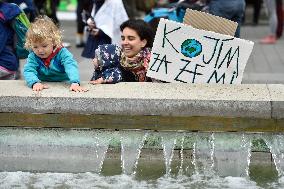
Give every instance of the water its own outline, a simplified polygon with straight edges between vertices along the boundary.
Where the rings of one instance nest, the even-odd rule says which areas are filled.
[[[197,175],[200,174],[208,176],[210,176],[214,175],[213,169],[214,163],[214,155],[213,157],[214,151],[214,134],[210,133],[196,133],[195,136],[195,140],[193,148],[193,159],[192,164],[193,162],[195,172]]]
[[[266,135],[264,138],[265,141],[270,150],[271,153],[277,170],[279,175],[282,176],[284,176],[284,139],[282,135],[277,134],[273,134],[271,135]]]
[[[174,153],[174,149],[176,144],[176,137],[177,139],[176,133],[163,133],[161,137],[162,141],[162,144],[164,157],[166,169],[166,175],[170,174],[171,170],[171,164]]]
[[[143,146],[145,140],[147,136],[147,132],[131,131],[122,131],[120,132],[121,140],[120,138],[121,144],[121,156],[122,168],[122,172],[125,174],[135,174],[135,169],[136,169],[141,150]]]
[[[284,188],[283,165],[283,137],[278,134],[265,135],[259,134],[229,133],[203,133],[138,131],[105,131],[85,129],[77,130],[51,129],[14,129],[8,128],[0,130],[0,188],[59,188],[164,188],[250,188],[254,189],[261,188]],[[268,154],[256,155],[256,152],[251,153],[251,142],[254,137],[264,139],[273,157],[273,162]]]
[[[1,129],[0,134],[0,147],[1,151],[0,160],[1,158],[0,170],[15,171],[13,170],[44,171],[73,172],[81,172],[86,170],[99,173],[104,160],[104,157],[109,145],[109,141],[112,134],[107,131],[102,132],[91,130],[67,130],[63,131],[58,129],[50,130],[46,129]]]
[[[162,176],[156,179],[151,179],[145,180],[137,176],[122,174],[107,176],[100,174],[92,173],[88,172],[84,173],[42,173],[20,172],[2,172],[0,175],[0,188],[24,188],[28,189],[35,188],[96,188],[136,188],[209,188],[232,188],[236,189],[247,188],[251,189],[264,188],[283,188],[284,186],[283,182],[272,182],[261,185],[253,180],[241,177],[208,177],[205,179],[200,174],[191,176],[191,177],[183,175],[179,176]]]
[[[245,134],[225,133],[214,133],[214,146],[213,157],[215,157],[214,164],[215,171],[219,176],[223,176],[246,177],[249,175],[249,168],[251,152],[251,146],[250,137],[243,135]],[[227,142],[232,141],[234,142]]]

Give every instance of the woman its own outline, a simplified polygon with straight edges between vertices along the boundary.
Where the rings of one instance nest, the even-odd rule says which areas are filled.
[[[96,51],[96,56],[93,61],[95,66],[95,71],[90,83],[94,84],[109,83],[116,83],[121,81],[128,82],[136,82],[134,81],[143,82],[148,81],[151,79],[146,77],[146,73],[150,59],[150,51],[153,44],[154,36],[153,30],[147,23],[142,20],[138,19],[133,19],[127,21],[123,23],[120,27],[122,33],[121,38],[121,48],[116,45],[104,45],[100,46]]]
[[[91,12],[93,4],[93,1],[91,0],[77,0],[76,17],[77,30],[76,39],[76,47],[78,48],[83,47],[85,46],[84,35],[84,29],[85,25],[83,21],[82,14],[84,11]]]
[[[86,58],[94,58],[95,54],[95,50],[99,45],[106,44],[119,44],[120,31],[119,27],[124,21],[128,20],[128,17],[126,11],[122,2],[122,0],[94,0],[92,12],[89,18],[85,19],[88,25],[89,33],[87,41],[83,51],[82,56]]]
[[[265,0],[265,1],[267,8],[269,16],[269,24],[270,32],[267,36],[263,37],[260,41],[261,44],[272,44],[276,43],[277,37],[276,38],[277,30],[277,13],[276,4],[276,0]]]
[[[59,4],[59,0],[34,0],[34,3],[38,12],[38,14],[43,15],[47,15],[49,17],[58,25],[60,24],[59,20],[56,13],[57,12],[57,8]]]

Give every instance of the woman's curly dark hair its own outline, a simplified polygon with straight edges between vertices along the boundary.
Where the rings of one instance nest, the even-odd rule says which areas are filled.
[[[146,39],[147,43],[145,47],[149,47],[152,48],[154,40],[154,32],[151,26],[146,22],[140,19],[129,19],[121,24],[120,27],[121,33],[125,28],[129,28],[135,30],[140,38],[142,40]]]

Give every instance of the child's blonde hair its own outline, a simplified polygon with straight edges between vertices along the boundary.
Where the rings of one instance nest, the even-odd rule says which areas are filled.
[[[41,42],[45,40],[52,40],[53,44],[57,47],[62,46],[62,34],[60,30],[48,16],[43,15],[36,18],[34,22],[32,23],[31,24],[26,34],[26,37],[25,48],[30,49],[32,49],[32,44],[37,42]]]

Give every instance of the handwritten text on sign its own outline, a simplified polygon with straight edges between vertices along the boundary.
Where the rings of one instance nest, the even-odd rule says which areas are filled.
[[[248,41],[237,38],[208,31],[201,30],[193,28],[193,27],[163,19],[161,19],[158,27],[152,52],[151,60],[149,66],[147,74],[148,77],[170,82],[197,83],[205,83],[240,84],[242,80],[244,70],[248,59],[253,49],[253,42]]]

